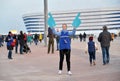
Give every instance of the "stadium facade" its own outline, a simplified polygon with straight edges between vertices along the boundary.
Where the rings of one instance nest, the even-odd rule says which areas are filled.
[[[51,12],[53,17],[56,22],[56,28],[60,28],[61,29],[62,24],[65,23],[68,25],[68,30],[71,31],[73,29],[72,24],[73,21],[78,12],[80,12],[80,17],[78,18],[80,18],[82,23],[81,23],[80,27],[77,28],[77,30],[76,34],[82,33],[85,32],[89,34],[96,34],[100,32],[101,32],[103,25],[107,25],[107,26],[110,31],[110,32],[115,33],[120,32],[117,30],[120,30],[120,8],[104,8],[102,9],[89,9],[79,10],[67,11]],[[36,33],[44,33],[44,14],[42,13],[29,13],[31,14],[27,14],[23,15],[23,18],[27,32]]]

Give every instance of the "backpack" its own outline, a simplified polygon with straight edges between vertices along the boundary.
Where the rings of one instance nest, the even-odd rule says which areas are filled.
[[[7,36],[5,40],[6,43],[7,41],[7,46],[10,46],[14,47],[16,44],[16,39],[11,38],[13,37]],[[8,40],[9,39],[11,40]]]
[[[16,39],[13,39],[12,43],[11,41],[11,45],[13,48],[16,44]]]

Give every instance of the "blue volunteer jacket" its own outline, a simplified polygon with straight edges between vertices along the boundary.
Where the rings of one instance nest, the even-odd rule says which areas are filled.
[[[11,44],[13,41],[13,37],[12,37],[8,35],[6,38],[7,46],[11,46]]]
[[[94,52],[95,50],[95,43],[93,41],[89,41],[88,44],[88,52]]]
[[[71,49],[71,40],[70,36],[75,35],[76,29],[75,28],[71,31],[73,32],[71,32],[67,30],[63,30],[60,32],[55,31],[54,27],[53,29],[52,29],[54,34],[60,37],[59,42],[59,46],[60,50],[67,49]]]

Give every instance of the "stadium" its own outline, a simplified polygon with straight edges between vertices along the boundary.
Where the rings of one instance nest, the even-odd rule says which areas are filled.
[[[79,10],[63,11],[51,12],[53,17],[54,17],[54,19],[56,23],[56,28],[62,29],[61,28],[62,24],[65,23],[67,24],[69,32],[70,31],[73,29],[72,24],[72,23],[78,12],[80,12],[80,17],[78,18],[80,18],[82,23],[81,23],[80,27],[77,28],[77,32],[76,33],[77,35],[81,33],[93,34],[98,35],[102,30],[103,25],[107,25],[108,28],[111,33],[119,34],[117,33],[120,32],[120,8],[104,8],[100,9],[89,9]],[[25,26],[27,30],[27,32],[30,32],[34,34],[35,33],[39,33],[37,34],[41,33],[39,32],[44,33],[44,14],[42,13],[31,13],[23,15],[23,19]]]

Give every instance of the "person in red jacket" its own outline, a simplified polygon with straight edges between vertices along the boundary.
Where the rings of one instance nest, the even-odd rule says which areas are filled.
[[[24,40],[26,44],[27,42],[27,35],[28,34],[24,33]]]

